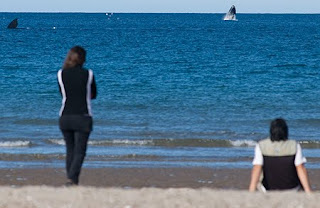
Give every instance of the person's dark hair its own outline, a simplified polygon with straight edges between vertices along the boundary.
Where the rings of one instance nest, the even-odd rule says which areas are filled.
[[[271,122],[270,129],[270,137],[271,141],[279,141],[283,140],[284,141],[288,139],[288,127],[285,120],[281,118],[277,118]]]
[[[78,66],[82,67],[86,59],[86,53],[85,49],[80,46],[76,46],[72,48],[71,48],[67,55],[63,65],[63,69],[72,68]]]

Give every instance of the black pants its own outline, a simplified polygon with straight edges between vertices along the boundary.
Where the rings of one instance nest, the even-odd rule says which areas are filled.
[[[66,144],[66,167],[67,175],[68,179],[72,180],[77,185],[79,181],[79,177],[81,169],[84,159],[86,155],[87,144],[89,136],[90,133],[83,132],[71,131],[62,130]]]
[[[61,116],[59,122],[60,128],[63,134],[66,145],[66,167],[67,175],[68,179],[72,180],[73,183],[78,184],[79,182],[79,177],[81,169],[84,159],[86,155],[87,145],[90,133],[92,129],[92,118],[88,116]]]

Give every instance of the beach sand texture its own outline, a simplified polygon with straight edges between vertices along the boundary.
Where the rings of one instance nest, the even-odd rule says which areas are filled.
[[[57,188],[44,186],[32,187],[17,188],[3,187],[0,190],[0,207],[38,208],[39,207],[62,208],[62,207],[71,208],[90,207],[94,208],[101,207],[124,208],[169,208],[173,207],[190,208],[203,208],[208,207],[226,208],[224,207],[233,208],[251,207],[254,208],[268,208],[272,207],[277,208],[281,207],[290,208],[306,207],[311,208],[319,207],[319,202],[320,193],[309,194],[293,192],[274,192],[266,194],[260,193],[250,193],[246,191],[218,190],[204,188],[200,189],[182,188],[172,188],[166,189],[152,188],[132,189],[128,190],[116,188],[102,188],[86,187],[64,188]]]
[[[315,192],[311,194],[307,194],[303,192],[273,192],[265,194],[257,192],[250,194],[247,190],[250,178],[250,169],[220,169],[198,168],[114,168],[92,169],[83,169],[80,181],[81,185],[77,187],[63,187],[65,180],[65,173],[64,169],[48,169],[0,169],[0,185],[2,186],[0,190],[0,208],[5,207],[38,207],[58,208],[89,207],[136,208],[146,207],[150,208],[155,207],[163,208],[178,207],[184,208],[207,207],[213,207],[222,208],[226,207],[235,208],[250,207],[254,208],[273,207],[277,208],[280,207],[292,208],[301,207],[319,207],[318,199],[320,198],[318,179],[320,176],[320,170],[313,169],[309,170],[310,181]]]

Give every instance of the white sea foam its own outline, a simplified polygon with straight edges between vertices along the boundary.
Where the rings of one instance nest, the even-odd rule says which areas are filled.
[[[26,147],[31,145],[32,144],[31,141],[22,141],[18,140],[20,141],[6,141],[0,142],[0,147]]]
[[[236,15],[232,15],[226,14],[223,19],[223,20],[228,21],[239,21],[236,19]]]
[[[257,142],[252,140],[231,140],[230,142],[233,146],[237,147],[246,146],[250,147],[255,146]]]
[[[307,141],[309,140],[303,140],[298,142],[301,144],[320,144],[320,141],[312,140]]]
[[[113,140],[113,144],[119,144],[134,145],[142,145],[153,144],[152,140]]]
[[[123,145],[141,145],[139,146],[145,145],[152,144],[154,143],[150,140],[123,140],[117,139],[119,140],[92,140],[88,142],[91,145]]]
[[[88,144],[91,145],[127,145],[145,145],[152,144],[154,143],[150,140],[122,140],[118,139],[120,140],[89,140]],[[65,145],[65,141],[62,139],[49,139],[49,142],[54,144],[61,145]]]
[[[54,144],[61,145],[65,145],[65,141],[62,139],[49,139],[49,142]]]

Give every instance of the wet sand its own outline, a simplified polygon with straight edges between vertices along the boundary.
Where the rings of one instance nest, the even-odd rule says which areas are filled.
[[[130,187],[135,188],[151,187],[164,188],[198,188],[205,187],[210,188],[233,189],[246,189],[249,182],[250,170],[246,169],[220,169],[198,168],[113,168],[91,169],[86,169],[84,168],[81,173],[80,180],[80,185],[83,186],[108,187],[115,187],[126,188]],[[54,186],[62,186],[66,181],[66,174],[64,169],[44,168],[46,169],[0,169],[0,185],[11,186],[41,185]]]

